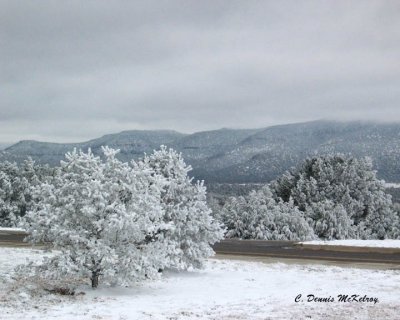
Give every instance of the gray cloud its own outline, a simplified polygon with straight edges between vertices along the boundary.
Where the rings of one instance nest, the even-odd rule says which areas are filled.
[[[0,142],[11,142],[23,139],[36,139],[50,141],[77,141],[127,129],[157,129],[166,128],[189,132],[227,127],[261,127],[274,124],[326,118],[339,119],[369,119],[385,121],[400,120],[400,3],[396,1],[108,1],[0,1]]]

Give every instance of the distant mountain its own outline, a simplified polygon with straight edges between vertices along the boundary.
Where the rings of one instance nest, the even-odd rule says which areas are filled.
[[[259,129],[223,129],[196,133],[187,135],[172,131],[125,131],[118,134],[109,135],[83,143],[73,144],[65,144],[47,143],[32,141],[22,141],[6,149],[2,154],[1,158],[19,161],[29,156],[42,163],[58,164],[66,152],[76,147],[85,150],[91,146],[94,153],[99,154],[101,144],[121,149],[120,157],[124,160],[141,157],[144,152],[148,153],[163,144],[182,152],[186,160],[193,168],[192,175],[207,182],[230,183],[256,183],[270,181],[291,167],[298,165],[305,157],[313,155],[340,152],[358,157],[367,156],[371,157],[378,172],[379,177],[391,182],[400,182],[400,124],[385,124],[358,122],[315,121],[304,123],[282,125]]]
[[[219,129],[221,130],[208,131],[195,133],[184,137],[171,144],[171,147],[181,152],[184,156],[187,162],[191,164],[196,171],[204,169],[207,171],[213,168],[217,170],[221,166],[214,164],[213,159],[223,156],[236,148],[236,147],[240,142],[261,130],[262,129]]]
[[[219,163],[226,163],[230,165],[208,173],[207,178],[216,182],[259,182],[270,181],[289,168],[297,165],[306,157],[319,154],[341,153],[357,157],[370,156],[372,160],[380,178],[390,181],[396,182],[400,181],[400,124],[383,124],[359,122],[347,122],[316,121],[311,122],[270,127],[258,132],[242,141],[234,150],[218,159]]]
[[[90,147],[94,154],[101,154],[101,146],[109,146],[121,150],[119,157],[124,160],[136,159],[142,156],[146,152],[151,152],[155,149],[157,149],[163,144],[168,144],[178,139],[183,138],[185,134],[167,130],[147,131],[131,130],[133,131],[126,131],[116,134],[111,134],[82,143],[66,143],[68,144],[40,142],[31,140],[21,141],[5,149],[3,153],[3,159],[13,160],[19,162],[25,159],[29,156],[39,163],[47,163],[51,165],[58,165],[63,158],[66,152],[71,151],[75,148],[87,151]]]
[[[5,149],[11,145],[13,144],[10,143],[0,143],[0,150],[4,150]]]

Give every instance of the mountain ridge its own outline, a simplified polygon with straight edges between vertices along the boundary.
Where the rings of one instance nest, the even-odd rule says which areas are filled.
[[[66,152],[76,147],[85,151],[90,147],[95,154],[101,154],[100,145],[107,145],[121,150],[119,157],[125,161],[142,157],[144,153],[149,153],[163,145],[173,148],[182,153],[186,162],[193,167],[192,175],[196,178],[217,183],[257,183],[270,181],[288,169],[299,164],[305,158],[316,154],[341,153],[358,157],[371,156],[380,177],[391,182],[400,182],[400,127],[400,123],[384,123],[356,121],[346,122],[322,120],[280,125],[254,129],[232,129],[228,128],[184,134],[173,130],[126,130],[119,133],[107,134],[101,137],[78,143],[69,143],[43,142],[31,140],[24,140],[8,147],[0,153],[0,159],[20,162],[29,156],[40,163],[58,164]]]

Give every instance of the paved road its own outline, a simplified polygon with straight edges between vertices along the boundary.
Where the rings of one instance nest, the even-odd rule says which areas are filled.
[[[384,263],[400,265],[400,252],[394,253],[357,252],[349,252],[325,250],[318,250],[306,248],[296,245],[296,242],[284,241],[240,240],[224,240],[221,242],[214,245],[214,249],[218,254],[241,255],[282,258],[301,259],[308,259],[334,261],[364,263]]]
[[[251,240],[234,240],[228,239],[216,244],[213,247],[217,254],[238,255],[249,256],[282,258],[299,259],[308,259],[332,261],[362,263],[380,263],[400,265],[400,251],[396,253],[355,252],[350,252],[319,250],[306,248],[296,245],[296,242],[286,241],[273,241]],[[28,245],[22,242],[26,234],[21,232],[0,231],[0,246],[21,246]]]
[[[27,235],[23,232],[7,231],[0,230],[0,246],[26,246],[29,244],[24,243],[23,240],[26,236]]]

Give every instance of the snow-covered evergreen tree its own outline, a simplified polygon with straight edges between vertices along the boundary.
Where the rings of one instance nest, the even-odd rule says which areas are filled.
[[[392,229],[392,233],[387,238],[400,239],[400,204],[398,203],[394,203],[393,208],[394,211],[396,215],[396,222],[397,222],[393,228]]]
[[[117,160],[115,156],[117,151],[107,148],[103,148],[105,160],[95,156],[91,152],[85,153],[75,151],[66,155],[66,161],[62,163],[51,182],[45,182],[36,188],[34,193],[35,203],[32,210],[26,215],[22,225],[29,233],[28,240],[32,243],[46,243],[49,247],[60,250],[60,254],[46,262],[40,269],[48,277],[58,277],[72,274],[79,277],[90,278],[92,287],[97,287],[100,277],[108,283],[129,283],[135,280],[154,276],[165,264],[165,245],[158,235],[170,228],[169,224],[164,221],[164,212],[159,201],[163,185],[151,169],[139,170]]]
[[[0,163],[0,226],[5,226],[10,227],[15,225],[17,219],[25,214],[32,204],[32,188],[38,184],[40,178],[38,175],[39,167],[30,159],[28,159],[19,166],[15,163],[5,162]]]
[[[275,240],[309,240],[315,238],[313,231],[305,219],[303,213],[296,208],[292,202],[275,201],[269,188],[270,187],[266,186],[258,191],[252,191],[247,197],[231,197],[225,204],[220,213],[220,217],[228,230],[226,236],[232,238]]]
[[[342,205],[341,204],[335,205],[331,200],[325,200],[320,202],[311,204],[306,210],[306,214],[309,223],[313,228],[316,235],[320,238],[328,240],[355,238],[356,234],[353,226],[353,222]]]
[[[18,166],[14,163],[4,162],[0,164],[0,217],[2,226],[9,226],[14,217],[16,213],[20,211],[19,207],[14,199],[18,199],[20,197],[13,195],[16,194],[15,180],[19,180],[18,175]]]
[[[190,267],[201,267],[204,259],[214,253],[210,245],[211,245],[223,238],[223,232],[220,225],[211,215],[211,209],[207,206],[206,197],[206,189],[202,182],[193,183],[193,179],[188,176],[191,167],[185,164],[184,160],[180,154],[171,149],[161,146],[160,150],[156,150],[150,155],[146,155],[143,160],[137,164],[144,169],[149,168],[164,181],[164,188],[161,195],[161,205],[164,211],[164,222],[172,226],[162,234],[164,238],[168,243],[167,256],[169,266],[179,269],[186,269]]]
[[[238,238],[247,239],[252,237],[253,231],[253,227],[248,227],[254,225],[253,219],[254,215],[246,209],[247,202],[246,198],[242,196],[236,197],[231,196],[231,197],[227,199],[224,205],[217,215],[218,219],[223,223],[227,230],[225,237],[229,238]]]
[[[210,245],[222,238],[223,233],[219,224],[212,217],[206,203],[206,190],[202,183],[193,184],[187,174],[190,167],[186,166],[181,156],[174,151],[163,147],[142,161],[127,163],[119,161],[116,157],[118,151],[103,147],[104,158],[94,156],[90,150],[86,153],[76,151],[66,154],[66,161],[61,162],[61,167],[55,169],[52,176],[37,186],[33,194],[34,201],[32,209],[23,218],[20,225],[28,231],[29,235],[27,239],[32,243],[43,243],[52,248],[60,250],[60,254],[48,260],[36,270],[46,277],[56,279],[67,275],[90,279],[93,287],[97,287],[100,278],[107,283],[127,284],[140,279],[153,277],[158,274],[160,269],[170,267],[182,269],[201,266],[204,259],[213,253]]]
[[[354,237],[382,239],[393,234],[397,219],[396,215],[392,209],[391,195],[386,194],[383,181],[378,180],[372,166],[371,160],[367,158],[359,159],[337,155],[332,156],[320,156],[307,159],[299,169],[288,172],[272,184],[272,190],[276,199],[281,199],[286,202],[293,201],[295,206],[305,213],[308,219],[313,220],[312,224],[314,228],[318,225],[318,231],[314,230],[321,236],[326,235],[327,237],[342,238]],[[344,211],[348,217],[344,218]],[[329,227],[333,230],[325,230]]]

